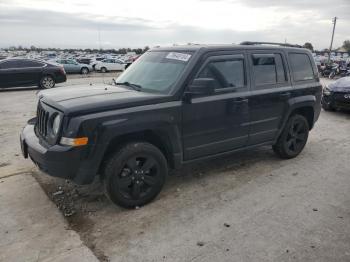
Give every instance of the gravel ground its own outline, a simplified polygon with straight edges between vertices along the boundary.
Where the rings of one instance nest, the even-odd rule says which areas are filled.
[[[64,180],[49,177],[36,170],[29,160],[23,160],[19,152],[18,134],[27,119],[34,114],[36,102],[35,95],[36,90],[17,90],[0,92],[0,110],[1,114],[0,141],[2,148],[0,155],[0,174],[19,172],[18,170],[33,170],[34,176],[48,195],[67,218],[71,228],[78,232],[83,241],[101,261],[279,261],[350,261],[350,135],[350,114],[345,112],[322,112],[319,120],[310,134],[308,144],[300,156],[291,160],[279,160],[269,148],[261,148],[215,160],[189,165],[173,173],[159,197],[153,203],[136,210],[127,210],[114,206],[103,194],[103,189],[98,179],[90,186],[78,186]],[[101,77],[77,78],[71,77],[65,85],[94,82],[101,82]],[[107,76],[104,80],[110,81],[112,76]]]

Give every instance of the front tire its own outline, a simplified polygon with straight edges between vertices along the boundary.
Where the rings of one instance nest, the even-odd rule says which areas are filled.
[[[89,73],[89,69],[87,67],[83,67],[81,70],[81,74],[83,75],[87,75]]]
[[[106,67],[102,67],[101,70],[102,73],[106,73],[107,72],[107,68]]]
[[[295,114],[290,117],[287,122],[281,134],[276,143],[273,147],[275,153],[282,158],[287,159],[293,158],[300,154],[306,144],[308,138],[309,130],[309,125],[307,119],[301,115]]]
[[[52,76],[48,75],[42,77],[39,83],[39,87],[43,89],[49,89],[54,87],[55,85],[55,81]]]
[[[104,172],[104,180],[105,192],[112,202],[126,208],[132,208],[144,205],[152,201],[160,192],[164,184],[168,171],[167,162],[161,151],[156,147],[151,144],[144,142],[134,142],[126,145],[116,152],[107,160]]]
[[[322,108],[326,111],[334,111],[337,109],[335,108],[330,104],[332,103],[328,103],[323,100],[322,99],[322,104],[321,102]]]

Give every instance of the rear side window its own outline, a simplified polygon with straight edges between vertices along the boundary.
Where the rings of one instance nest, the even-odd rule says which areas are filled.
[[[0,68],[3,69],[9,69],[16,68],[18,67],[18,63],[17,60],[13,60],[11,61],[6,61],[2,63],[0,63]]]
[[[290,62],[292,70],[292,73],[294,81],[303,81],[310,80],[314,79],[314,74],[311,62],[308,55],[307,54],[297,53],[291,53],[290,55],[289,53]]]
[[[243,59],[229,59],[227,60],[213,61],[208,63],[201,71],[198,76],[200,78],[212,78],[216,81],[215,88],[216,89],[235,87],[237,88],[244,87],[245,83],[244,70],[244,63]]]
[[[24,60],[20,61],[19,59],[18,64],[18,68],[34,67],[42,67],[43,65],[42,63],[34,61],[28,60]]]
[[[273,84],[282,83],[286,81],[286,77],[285,70],[281,54],[253,54],[252,57],[253,68],[255,81],[255,86],[257,86],[269,84]]]

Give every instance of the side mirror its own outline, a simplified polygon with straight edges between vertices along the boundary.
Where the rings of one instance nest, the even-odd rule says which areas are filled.
[[[214,93],[214,88],[215,80],[212,78],[197,78],[193,80],[193,82],[189,85],[188,89],[188,93],[195,95],[208,95]]]

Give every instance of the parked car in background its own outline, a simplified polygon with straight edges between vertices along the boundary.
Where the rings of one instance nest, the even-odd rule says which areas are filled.
[[[92,61],[92,59],[90,58],[79,58],[75,60],[77,61],[77,62],[81,64],[83,64],[90,65]]]
[[[87,74],[93,70],[91,65],[90,65],[79,63],[76,61],[72,59],[56,59],[55,62],[62,65],[67,73],[74,73]]]
[[[324,110],[329,111],[333,111],[339,109],[341,109],[350,110],[350,77],[343,77],[325,87],[323,90],[322,106]]]
[[[91,67],[92,65],[93,70],[96,70],[95,67],[97,63],[107,58],[103,57],[97,57],[93,59],[92,60],[90,63]]]
[[[43,61],[28,59],[6,59],[0,61],[0,87],[5,88],[9,87],[24,86],[31,86],[36,85],[42,88],[48,89],[54,87],[56,83],[66,82],[66,72],[62,66],[57,65]]]
[[[125,62],[119,59],[104,59],[96,64],[95,66],[95,70],[103,72],[112,71],[123,71],[126,69],[127,65]]]

